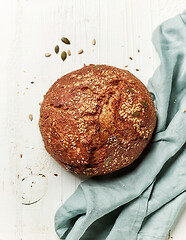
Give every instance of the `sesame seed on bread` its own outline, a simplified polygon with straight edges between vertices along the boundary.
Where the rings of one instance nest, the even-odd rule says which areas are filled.
[[[137,159],[144,149],[152,136],[156,123],[156,111],[150,94],[142,82],[129,72],[115,67],[104,65],[95,65],[91,64],[80,69],[67,74],[56,81],[51,87],[46,94],[40,110],[40,117],[39,124],[45,147],[49,154],[60,164],[66,169],[77,174],[91,176],[108,174],[127,166]]]

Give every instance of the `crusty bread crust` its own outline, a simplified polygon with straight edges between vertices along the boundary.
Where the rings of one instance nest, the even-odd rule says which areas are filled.
[[[39,124],[45,147],[49,154],[66,169],[77,174],[93,176],[107,174],[127,166],[133,162],[140,155],[152,136],[156,123],[156,111],[150,94],[144,84],[128,71],[105,65],[93,65],[91,64],[68,74],[60,78],[53,84],[44,97],[44,100],[40,110],[40,117]]]

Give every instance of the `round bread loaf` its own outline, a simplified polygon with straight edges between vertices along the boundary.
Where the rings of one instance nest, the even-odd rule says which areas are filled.
[[[150,94],[144,84],[128,71],[105,65],[93,65],[91,64],[68,74],[57,80],[51,87],[46,94],[40,110],[40,119],[39,124],[45,147],[48,153],[66,169],[77,174],[93,176],[107,174],[127,166],[137,159],[149,141],[151,137],[156,124],[156,111]]]

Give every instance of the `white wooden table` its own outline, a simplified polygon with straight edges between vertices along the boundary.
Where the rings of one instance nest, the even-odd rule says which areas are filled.
[[[158,57],[151,42],[152,30],[163,21],[183,11],[186,7],[186,0],[91,0],[0,0],[0,36],[0,138],[0,220],[0,240],[58,240],[54,228],[53,218],[57,209],[74,191],[82,179],[75,177],[60,167],[45,151],[38,127],[39,111],[39,103],[43,95],[54,81],[64,74],[90,63],[103,63],[112,65],[122,68],[127,65],[129,70],[146,83],[159,63]],[[174,240],[186,240],[186,211],[184,207],[171,234]],[[54,48],[57,43],[60,47],[60,51],[70,49],[72,54],[66,61],[62,62],[59,55],[54,54]],[[65,46],[60,40],[63,35],[71,39],[71,46]],[[47,58],[43,55],[47,52],[52,52],[51,57]],[[93,37],[97,42],[96,46],[91,45]],[[81,47],[84,51],[80,56],[77,53]],[[29,114],[33,114],[33,122],[28,118]]]

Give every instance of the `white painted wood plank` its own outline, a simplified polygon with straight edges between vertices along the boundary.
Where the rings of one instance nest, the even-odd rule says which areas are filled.
[[[62,75],[90,63],[102,63],[114,65],[123,68],[127,64],[129,69],[146,84],[159,62],[151,42],[151,35],[154,28],[163,21],[182,11],[186,7],[185,0],[166,0],[156,1],[120,0],[116,1],[110,0],[80,1],[70,0],[34,0],[4,1],[0,0],[2,10],[0,17],[1,36],[0,93],[0,107],[1,117],[0,132],[2,137],[0,147],[2,161],[0,161],[0,196],[1,200],[0,231],[0,239],[7,240],[11,239],[19,240],[48,239],[53,240],[58,239],[54,231],[53,218],[56,210],[73,192],[82,179],[67,172],[58,165],[45,151],[38,128],[39,112],[39,102],[44,94],[54,81]],[[184,240],[185,232],[184,224],[186,220],[184,207],[181,216],[178,221],[175,229],[172,234],[175,240]],[[70,49],[72,54],[65,62],[61,61],[60,54],[56,55],[53,50],[57,43],[60,47],[60,51]],[[63,45],[59,39],[63,36],[69,37],[72,44],[68,46]],[[32,201],[39,200],[36,204],[25,205],[21,203],[29,203],[28,199]],[[52,56],[48,58],[44,57],[45,52],[51,52]],[[85,52],[81,55],[76,54],[81,47]],[[93,47],[92,38],[96,38],[97,44]],[[31,123],[28,117],[30,113],[34,115]],[[136,50],[140,48],[140,53]],[[129,60],[130,56],[134,60]],[[29,83],[34,80],[34,84]]]

